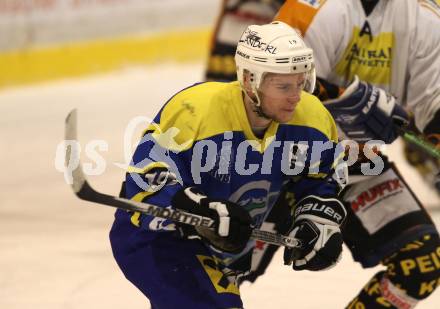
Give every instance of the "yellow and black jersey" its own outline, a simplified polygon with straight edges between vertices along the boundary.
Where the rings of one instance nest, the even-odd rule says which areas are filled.
[[[146,131],[134,154],[126,179],[126,196],[137,201],[143,201],[164,207],[170,207],[171,198],[181,187],[196,186],[211,198],[229,200],[248,210],[256,227],[260,227],[278,197],[283,183],[290,179],[294,180],[292,191],[298,199],[311,194],[333,196],[339,191],[337,183],[333,178],[334,170],[342,152],[337,147],[337,133],[334,121],[320,101],[310,94],[303,92],[292,119],[289,123],[283,124],[272,122],[263,138],[259,139],[254,135],[248,122],[241,89],[238,82],[225,83],[215,82],[207,82],[190,87],[178,93],[167,102]],[[165,231],[173,229],[173,223],[136,214],[131,217],[132,223],[148,230]]]

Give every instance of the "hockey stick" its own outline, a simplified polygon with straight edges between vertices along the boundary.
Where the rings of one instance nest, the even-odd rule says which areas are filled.
[[[398,132],[401,137],[407,141],[417,146],[427,153],[428,154],[429,154],[435,158],[440,159],[440,149],[435,145],[422,137],[411,131],[405,128],[396,126]]]
[[[101,193],[93,189],[88,182],[83,172],[80,162],[78,167],[72,171],[72,188],[76,196],[84,200],[129,211],[137,211],[144,214],[171,220],[177,222],[194,226],[201,226],[210,228],[214,228],[215,221],[210,218],[169,208],[165,208],[150,204],[131,200]],[[301,247],[300,241],[295,238],[262,230],[254,229],[250,238],[275,245],[296,248]],[[68,115],[65,121],[65,140],[77,141],[76,123],[77,123],[76,109],[74,109]],[[78,163],[80,154],[77,147],[68,146],[66,150],[65,167],[69,166],[70,160],[75,159]]]

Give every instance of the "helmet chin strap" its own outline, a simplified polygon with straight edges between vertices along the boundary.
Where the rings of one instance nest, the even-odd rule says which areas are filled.
[[[274,120],[266,114],[264,112],[261,106],[261,101],[257,91],[255,85],[251,85],[253,93],[255,94],[256,100],[256,101],[248,95],[246,91],[245,90],[245,95],[249,98],[253,105],[253,110],[259,117],[264,118],[270,120]]]

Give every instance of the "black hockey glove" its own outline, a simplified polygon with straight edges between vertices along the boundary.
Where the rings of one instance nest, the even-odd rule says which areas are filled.
[[[194,187],[188,187],[177,192],[172,199],[172,206],[177,209],[203,216],[209,217],[215,221],[216,230],[211,230],[204,227],[195,227],[197,234],[214,247],[222,251],[233,253],[239,253],[245,248],[250,238],[252,230],[251,224],[252,220],[246,209],[230,201],[210,199],[200,191]],[[181,226],[183,232],[188,231],[188,226]]]
[[[407,125],[409,117],[405,110],[396,103],[396,99],[391,95],[383,90],[368,83],[360,81],[356,75],[354,80],[345,90],[339,98],[328,100],[323,102],[325,106],[330,112],[335,119],[339,127],[348,138],[360,142],[365,142],[371,140],[381,140],[388,144],[393,142],[398,136],[396,127]]]
[[[301,249],[285,248],[284,255],[284,263],[289,266],[291,263],[294,270],[311,270],[315,271],[327,269],[333,267],[340,259],[342,251],[342,237],[340,227],[347,214],[346,210],[340,201],[334,198],[322,198],[312,195],[304,198],[297,203],[295,207],[294,220],[293,225],[290,230],[289,236],[297,238],[301,241],[302,245]]]

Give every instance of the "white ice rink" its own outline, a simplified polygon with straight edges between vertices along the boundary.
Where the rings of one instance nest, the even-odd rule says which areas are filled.
[[[78,108],[79,126],[79,138],[83,147],[92,140],[105,140],[109,150],[100,152],[107,163],[105,171],[101,176],[89,176],[90,181],[97,190],[117,195],[125,171],[113,163],[124,163],[123,141],[125,126],[136,116],[154,116],[162,104],[173,94],[185,86],[202,79],[203,64],[196,63],[189,65],[170,64],[152,68],[129,69],[111,74],[78,80],[71,80],[30,87],[2,90],[0,96],[0,309],[43,309],[148,308],[148,302],[123,276],[113,259],[108,239],[108,232],[112,223],[113,209],[82,201],[76,198],[55,165],[56,146],[63,140],[64,118],[72,108]],[[363,270],[353,262],[346,249],[342,263],[328,272],[294,272],[282,263],[281,249],[267,272],[255,285],[244,284],[241,290],[245,308],[343,308],[378,269]],[[433,209],[440,210],[440,204],[433,193],[426,189],[422,180],[397,157],[399,164],[422,200]],[[440,290],[420,305],[419,308],[440,309]],[[439,212],[433,214],[440,225]],[[84,156],[83,163],[94,162]],[[399,142],[392,146],[398,150]],[[139,125],[137,135],[143,129]]]

